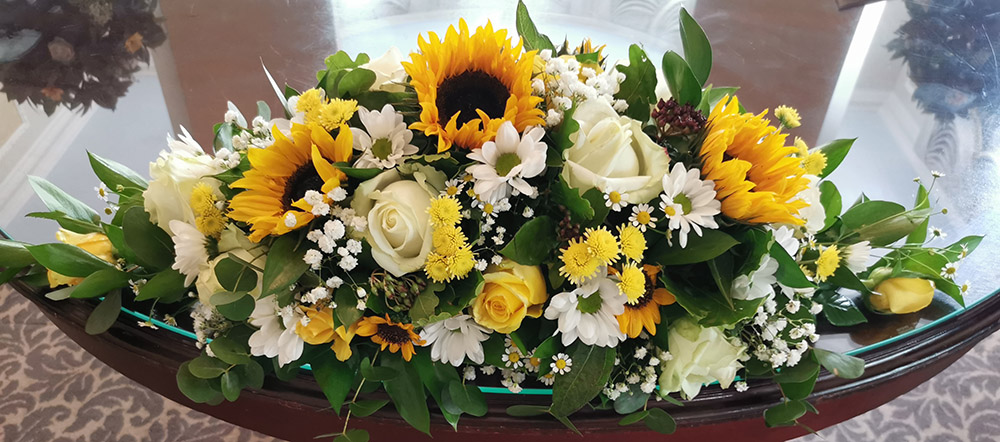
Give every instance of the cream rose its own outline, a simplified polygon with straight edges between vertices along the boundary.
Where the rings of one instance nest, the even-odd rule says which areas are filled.
[[[225,290],[218,281],[215,272],[216,265],[221,261],[231,255],[252,264],[258,268],[263,269],[266,264],[267,247],[250,241],[243,233],[236,228],[231,226],[222,233],[218,243],[219,255],[204,266],[199,274],[195,284],[200,302],[207,306],[214,306],[210,301],[212,296]],[[257,286],[249,292],[255,298],[259,297],[262,289],[262,273],[257,271]]]
[[[168,225],[171,220],[179,220],[189,224],[195,224],[195,216],[190,206],[190,198],[195,185],[203,181],[216,189],[221,185],[218,180],[209,177],[225,171],[223,164],[217,164],[212,157],[204,153],[201,148],[182,126],[182,134],[177,141],[168,137],[169,150],[161,151],[159,158],[150,164],[150,181],[148,187],[143,193],[145,210],[150,214],[151,221],[156,224],[170,235],[174,234]]]
[[[662,373],[659,382],[663,393],[680,391],[689,399],[694,398],[700,391],[703,385],[716,381],[724,388],[728,388],[734,380],[737,372],[742,366],[741,359],[746,358],[746,346],[741,343],[737,344],[726,337],[722,328],[718,327],[703,328],[688,317],[672,323],[668,332],[668,348],[673,358],[661,364]]]
[[[406,73],[401,64],[403,60],[402,54],[399,49],[395,47],[391,47],[385,54],[367,63],[360,65],[359,67],[373,71],[376,75],[376,80],[370,89],[391,92],[402,92],[406,89],[402,84],[406,77]]]
[[[407,164],[384,172],[358,186],[351,204],[358,215],[366,217],[368,222],[364,237],[371,246],[373,258],[383,268],[397,277],[422,268],[432,247],[432,229],[427,212],[432,197],[437,196],[444,187],[445,175],[429,166]]]
[[[662,147],[653,142],[642,130],[640,122],[625,116],[619,116],[610,104],[602,100],[589,100],[580,105],[572,116],[579,123],[580,129],[569,138],[575,144],[564,152],[565,166],[561,175],[569,185],[583,192],[595,187],[603,192],[616,191],[626,195],[629,203],[647,203],[662,191],[661,179],[669,167],[669,158]]]

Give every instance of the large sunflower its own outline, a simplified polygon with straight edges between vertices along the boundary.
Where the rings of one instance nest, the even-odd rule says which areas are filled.
[[[803,220],[796,216],[799,210],[807,206],[806,202],[797,198],[797,194],[807,187],[808,181],[801,166],[801,159],[794,156],[797,151],[796,147],[784,145],[787,134],[782,134],[765,119],[766,111],[756,115],[740,112],[738,100],[735,96],[718,103],[709,116],[707,134],[700,151],[703,177],[714,181],[722,213],[734,219],[749,223],[780,223],[803,224]]]
[[[312,212],[313,207],[303,198],[308,190],[321,191],[324,195],[340,185],[340,181],[347,177],[331,163],[349,161],[352,151],[352,133],[346,125],[341,125],[336,140],[320,125],[311,123],[307,125],[292,124],[290,139],[275,128],[272,132],[275,142],[265,149],[249,149],[247,155],[252,168],[229,187],[246,189],[231,200],[229,218],[251,224],[250,239],[256,242],[269,235],[281,235],[308,224],[315,216]]]
[[[637,338],[644,328],[651,335],[656,335],[656,325],[660,323],[661,319],[659,307],[663,305],[669,305],[676,302],[676,298],[666,288],[656,287],[656,277],[660,270],[658,266],[643,265],[643,269],[646,276],[646,284],[645,293],[633,303],[626,303],[624,311],[621,315],[616,316],[621,332],[632,338]]]
[[[429,43],[421,35],[418,40],[420,52],[411,54],[411,61],[402,63],[417,94],[421,107],[420,121],[413,123],[409,128],[423,131],[427,136],[437,135],[439,140],[438,152],[446,151],[454,144],[467,149],[476,149],[493,138],[503,121],[511,121],[520,133],[529,125],[544,124],[544,112],[536,107],[544,99],[532,96],[531,77],[535,51],[522,53],[522,44],[513,47],[506,30],[494,31],[491,24],[478,28],[471,36],[465,20],[460,20],[458,33],[451,25],[442,42],[434,32],[429,33]]]

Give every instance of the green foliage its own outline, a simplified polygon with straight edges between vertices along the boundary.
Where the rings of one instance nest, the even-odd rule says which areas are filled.
[[[924,209],[907,211],[902,205],[887,201],[872,200],[861,203],[848,209],[841,217],[844,226],[850,233],[847,237],[859,241],[869,241],[873,247],[880,247],[888,245],[910,234],[925,221],[930,214],[930,209]]]
[[[550,336],[536,347],[535,351],[531,356],[539,359],[544,362],[539,368],[538,376],[542,376],[552,371],[551,366],[547,362],[562,349],[561,341],[559,337],[555,336]]]
[[[680,105],[689,104],[697,108],[701,100],[702,91],[701,84],[694,75],[687,62],[679,55],[673,51],[667,51],[664,55],[662,61],[662,71],[672,96]]]
[[[230,365],[218,359],[205,355],[201,355],[190,361],[189,369],[192,375],[199,378],[206,379],[213,379],[220,376],[228,370]]]
[[[925,218],[921,224],[915,228],[907,237],[906,244],[923,244],[926,239],[928,231],[929,218]],[[928,190],[921,184],[919,184],[914,209],[918,210],[925,209],[930,209],[930,203]]]
[[[362,314],[356,307],[357,301],[357,297],[354,290],[350,286],[344,285],[334,290],[334,299],[338,307],[334,309],[335,317],[341,325],[349,326],[361,318]]]
[[[61,211],[50,211],[48,212],[32,212],[25,215],[28,217],[54,220],[58,223],[60,227],[73,232],[82,234],[102,232],[101,226],[88,221],[81,221],[71,217]]]
[[[35,263],[36,261],[32,256],[30,251],[26,248],[26,244],[11,240],[0,239],[0,266],[11,268],[21,268]]]
[[[548,407],[537,405],[514,405],[506,408],[505,412],[510,416],[517,417],[531,417],[543,415],[548,413]]]
[[[397,378],[400,374],[398,370],[388,366],[373,366],[369,357],[365,357],[360,364],[360,373],[365,379],[375,381],[387,381]]]
[[[770,256],[778,262],[778,268],[775,274],[778,282],[786,286],[796,288],[808,288],[816,286],[804,275],[802,270],[795,261],[781,245],[777,243],[772,243],[770,250]]]
[[[100,222],[100,216],[91,208],[77,199],[69,195],[53,184],[43,178],[35,176],[29,176],[28,179],[31,186],[42,201],[49,210],[54,212],[56,211],[64,213],[69,218],[89,223],[96,224]]]
[[[286,288],[300,278],[309,267],[303,260],[305,252],[305,246],[299,244],[296,235],[287,234],[278,238],[272,243],[268,253],[268,258],[262,276],[262,291],[261,296],[267,296],[278,292]]]
[[[657,81],[655,68],[645,52],[640,46],[633,44],[629,47],[629,66],[620,65],[616,66],[617,70],[625,75],[625,79],[621,84],[619,90],[615,95],[616,99],[625,100],[628,105],[626,115],[638,121],[643,122],[649,120],[651,106],[655,104],[657,99],[655,92]]]
[[[184,298],[186,292],[184,284],[185,276],[173,269],[167,269],[157,274],[146,282],[139,290],[136,297],[136,301],[142,301],[156,299],[160,302],[167,303],[171,303],[179,301]]]
[[[867,322],[866,318],[851,299],[844,296],[833,290],[821,290],[815,294],[813,300],[824,306],[822,312],[831,324],[837,326],[849,326]]]
[[[714,287],[699,286],[699,281],[676,279],[669,277],[662,273],[660,279],[663,284],[675,297],[679,305],[698,321],[700,325],[707,327],[712,326],[726,326],[735,324],[745,319],[752,317],[764,299],[760,298],[755,300],[734,300],[724,295]]]
[[[106,268],[92,273],[83,280],[73,291],[71,297],[76,298],[91,298],[105,295],[109,291],[121,288],[127,286],[129,281],[129,275],[115,268]]]
[[[215,265],[214,272],[219,283],[225,290],[236,292],[241,291],[248,292],[257,287],[257,274],[255,270],[231,258],[224,258]]]
[[[115,161],[103,158],[93,153],[88,151],[88,155],[89,161],[94,172],[97,176],[111,191],[122,194],[132,194],[139,193],[147,188],[148,184],[143,177],[125,166]]]
[[[684,51],[684,58],[689,66],[693,75],[702,86],[706,84],[712,65],[712,51],[710,43],[704,31],[688,12],[684,7],[680,12],[680,17],[679,21],[682,44]]]
[[[85,277],[97,271],[114,268],[111,264],[78,247],[62,243],[52,243],[25,247],[39,264],[62,275],[73,277]]]
[[[334,353],[327,348],[316,358],[309,362],[313,375],[333,409],[338,415],[341,407],[350,391],[351,387],[355,380],[357,369],[353,367],[346,361],[342,362],[337,359]],[[382,406],[383,404],[363,415],[367,416]],[[355,410],[355,404],[351,404],[352,413],[357,414]]]
[[[789,400],[765,410],[764,415],[765,422],[768,427],[783,426],[794,424],[795,420],[803,416],[807,411],[804,401],[798,400]]]
[[[595,211],[588,200],[582,197],[580,193],[577,189],[569,187],[565,180],[560,176],[554,183],[550,189],[552,196],[552,200],[556,203],[565,206],[569,212],[571,221],[581,224],[589,224],[595,215]]]
[[[521,0],[519,0],[516,12],[515,22],[517,31],[524,45],[524,50],[542,50],[546,49],[551,50],[555,56],[555,47],[548,36],[539,32],[529,15],[527,8]]]
[[[91,313],[87,320],[85,327],[86,334],[94,335],[102,333],[110,329],[117,319],[121,309],[121,293],[118,289],[109,293]]]
[[[819,176],[825,177],[832,173],[841,163],[847,155],[857,138],[851,139],[840,139],[834,140],[822,146],[818,147],[819,151],[825,155],[828,163]]]
[[[626,392],[621,394],[618,398],[614,400],[614,409],[619,414],[629,414],[645,407],[648,400],[651,394],[642,392],[638,384],[632,384]]]
[[[244,364],[249,364],[251,360],[246,342],[242,344],[227,336],[219,336],[211,341],[209,346],[216,358],[226,363],[235,365]]]
[[[681,248],[676,239],[673,245],[667,244],[666,238],[661,238],[650,246],[647,251],[647,260],[666,266],[692,264],[707,261],[720,255],[739,243],[735,238],[719,230],[706,230],[702,231],[701,237],[691,233],[688,237],[687,247]]]
[[[183,394],[196,403],[217,403],[221,401],[222,397],[222,393],[212,388],[212,384],[209,380],[200,378],[193,375],[190,370],[191,361],[182,364],[179,368],[176,376],[179,389]]]
[[[417,351],[413,357],[410,363],[415,367],[421,382],[424,387],[438,405],[445,419],[456,429],[462,410],[452,399],[447,391],[451,382],[460,382],[461,380],[455,368],[449,365],[431,361],[429,352],[423,351]]]
[[[672,434],[676,429],[676,423],[672,417],[665,410],[658,408],[648,409],[649,413],[643,420],[643,421],[649,429],[662,434]]]
[[[252,313],[255,307],[255,299],[250,294],[244,294],[244,295],[229,303],[221,304],[215,306],[219,313],[230,320],[239,322],[246,321]]]
[[[862,359],[852,356],[825,350],[818,348],[814,348],[813,352],[821,365],[836,376],[846,379],[856,379],[863,375],[864,371],[864,362]]]
[[[558,245],[557,223],[548,216],[539,216],[528,221],[519,229],[512,239],[499,253],[504,256],[522,265],[540,265]]]
[[[555,165],[557,167],[562,165],[562,161],[561,156],[566,149],[572,147],[573,143],[570,137],[579,130],[580,127],[578,122],[572,118],[576,110],[576,105],[563,113],[563,120],[555,130],[548,131],[552,141],[550,145],[552,148],[549,152],[554,151],[558,159],[559,163]],[[550,159],[553,155],[550,153],[549,155]]]
[[[416,429],[429,435],[430,416],[425,391],[415,367],[398,356],[382,353],[382,366],[393,369],[398,372],[399,376],[383,382],[386,391],[398,412],[403,419]]]
[[[370,439],[369,433],[365,430],[361,429],[348,429],[342,434],[337,436],[332,442],[368,442]]]
[[[460,411],[474,416],[481,417],[485,415],[487,411],[487,406],[485,396],[477,386],[472,384],[467,385],[457,380],[453,380],[448,384],[447,391],[447,397],[457,406]]]
[[[783,367],[773,378],[775,382],[782,383],[799,383],[804,382],[814,377],[819,371],[820,365],[813,359],[811,355],[807,355],[801,359],[799,363],[791,367]]]
[[[125,242],[134,253],[138,263],[149,270],[158,271],[169,268],[173,264],[174,258],[173,242],[168,234],[150,221],[149,214],[141,207],[128,208],[122,220],[122,226]]]
[[[369,55],[362,53],[358,54],[355,59],[351,59],[350,55],[343,51],[338,52],[326,58],[325,63],[327,69],[317,73],[319,87],[323,88],[328,98],[347,98],[356,96],[368,90],[376,79],[375,72],[359,67],[370,61]]]
[[[385,399],[371,399],[367,400],[358,400],[350,404],[349,408],[350,408],[352,415],[359,417],[367,417],[379,410],[389,403],[389,400]]]
[[[842,198],[837,188],[832,182],[823,180],[819,185],[820,193],[820,200],[825,212],[825,219],[823,228],[819,231],[824,231],[832,226],[838,218],[842,209]]]
[[[573,361],[573,368],[570,372],[556,377],[553,387],[552,404],[549,410],[552,415],[565,417],[578,410],[599,394],[609,377],[614,364],[615,350],[605,347],[589,346],[578,343],[569,349],[570,357]]]

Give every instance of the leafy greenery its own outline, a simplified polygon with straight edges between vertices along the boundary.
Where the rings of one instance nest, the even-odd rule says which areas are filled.
[[[648,121],[650,114],[650,107],[657,102],[655,91],[657,81],[655,68],[645,52],[640,46],[633,44],[629,46],[629,66],[619,65],[615,68],[625,75],[625,79],[621,84],[618,92],[614,98],[624,100],[629,105],[625,115],[639,121]]]
[[[684,58],[689,66],[692,73],[701,85],[705,85],[712,67],[712,51],[710,43],[704,31],[688,12],[684,7],[680,12],[680,29],[682,44],[684,51]]]
[[[41,200],[50,211],[56,211],[64,213],[68,217],[80,221],[96,224],[100,222],[100,216],[91,208],[77,199],[71,196],[50,182],[41,177],[33,176],[28,176],[29,183]]]
[[[572,370],[557,377],[553,386],[552,406],[548,410],[555,416],[568,416],[585,405],[599,393],[609,378],[615,358],[615,350],[606,347],[590,346],[577,343],[569,349],[569,354],[574,363]]]
[[[141,207],[134,207],[127,209],[122,221],[122,227],[125,242],[135,255],[139,264],[151,270],[156,271],[167,269],[173,264],[174,258],[173,242],[168,234],[150,221],[149,214]]]
[[[702,89],[701,84],[695,76],[687,62],[679,55],[673,51],[668,51],[663,55],[662,64],[663,73],[672,96],[680,105],[689,104],[697,108],[701,100]]]
[[[299,244],[299,239],[294,235],[284,235],[274,240],[270,247],[262,276],[262,290],[261,297],[276,293],[294,283],[308,269],[308,265],[302,259],[305,253],[305,247]]]
[[[524,45],[525,50],[542,50],[547,49],[555,53],[555,47],[551,41],[546,35],[539,32],[529,15],[527,9],[522,0],[519,0],[517,8],[515,21],[516,29]]]
[[[121,310],[121,293],[118,289],[109,293],[91,313],[85,325],[85,330],[88,334],[93,335],[102,333],[110,329],[117,319]]]
[[[528,221],[522,226],[504,248],[500,250],[500,254],[522,265],[540,265],[558,245],[557,223],[548,216],[539,216]]]
[[[825,177],[832,173],[841,163],[847,155],[856,139],[839,139],[835,140],[816,148],[826,156],[827,164],[819,176]]]

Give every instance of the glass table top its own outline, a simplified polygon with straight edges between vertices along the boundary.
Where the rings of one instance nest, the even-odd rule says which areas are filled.
[[[706,30],[714,48],[714,67],[708,82],[718,86],[741,85],[740,100],[753,112],[783,104],[799,108],[804,125],[790,132],[814,146],[837,138],[858,138],[850,155],[831,177],[848,203],[861,194],[911,205],[915,195],[914,177],[930,183],[932,170],[946,175],[935,184],[936,207],[948,207],[949,213],[931,220],[949,236],[939,244],[971,234],[987,234],[976,252],[963,262],[957,278],[971,281],[968,306],[994,293],[1000,285],[1000,239],[1000,71],[994,48],[1000,41],[1000,6],[994,2],[907,0],[868,3],[854,0],[798,2],[792,11],[784,1],[669,0],[593,1],[525,1],[538,27],[552,38],[578,42],[588,37],[605,47],[610,60],[627,59],[628,44],[638,41],[656,61],[665,50],[681,50],[677,25],[680,7],[686,7]],[[23,0],[0,3],[0,181],[4,194],[0,208],[0,229],[15,239],[34,243],[54,241],[55,222],[23,217],[45,208],[28,186],[28,175],[42,176],[88,204],[102,208],[85,152],[90,151],[142,172],[165,145],[164,139],[184,126],[204,145],[211,144],[213,124],[222,120],[229,100],[249,113],[259,99],[281,108],[261,68],[264,64],[276,80],[300,89],[310,87],[326,56],[340,50],[377,57],[393,45],[405,53],[416,49],[417,35],[431,30],[440,33],[463,17],[472,27],[490,22],[513,33],[516,1],[354,0],[268,2],[173,0],[166,2],[140,1]],[[854,351],[881,343],[947,317],[962,308],[942,294],[928,309],[916,314],[888,317],[868,316],[871,322],[846,329],[826,330],[820,346]]]

